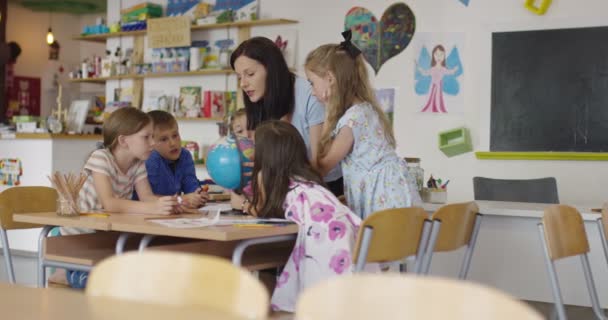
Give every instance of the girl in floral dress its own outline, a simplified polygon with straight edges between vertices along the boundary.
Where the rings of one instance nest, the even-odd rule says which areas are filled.
[[[376,100],[368,78],[367,70],[360,52],[350,41],[350,35],[348,31],[343,34],[347,40],[339,44],[331,44],[323,45],[309,53],[305,63],[305,71],[313,89],[313,94],[327,107],[318,161],[318,170],[322,174],[337,164],[341,164],[344,179],[346,200],[350,208],[361,218],[365,218],[374,212],[385,209],[407,207],[422,204],[414,180],[410,178],[405,160],[398,157],[395,148],[395,140],[391,124]]]
[[[306,288],[316,283],[338,275],[351,274],[353,269],[352,254],[354,250],[356,236],[361,220],[347,207],[340,202],[324,185],[322,179],[309,163],[305,143],[295,127],[285,121],[271,120],[260,125],[255,131],[255,161],[252,178],[253,196],[251,203],[245,202],[244,210],[259,217],[268,217],[285,218],[294,222],[300,227],[294,248],[289,259],[278,278],[271,302],[274,309],[293,312],[299,294]]]

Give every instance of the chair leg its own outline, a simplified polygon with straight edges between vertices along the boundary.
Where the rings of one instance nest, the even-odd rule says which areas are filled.
[[[560,289],[559,284],[555,270],[555,267],[549,255],[545,238],[545,234],[543,224],[539,223],[538,225],[541,242],[548,273],[552,289],[553,295],[555,302],[555,307],[557,314],[557,318],[560,320],[567,320],[567,318]]]
[[[46,287],[46,265],[44,256],[45,248],[45,241],[47,237],[50,232],[55,226],[44,226],[39,236],[38,241],[38,288],[42,288]]]
[[[587,287],[590,295],[593,310],[597,318],[601,320],[606,319],[605,315],[601,308],[594,282],[587,254],[581,255],[581,261],[583,265],[583,269],[585,277],[587,283]]]
[[[607,242],[605,231],[603,225],[602,220],[601,218],[596,220],[600,237],[602,245],[604,252],[604,256],[606,260],[606,261],[608,265],[608,240]]]
[[[16,283],[15,278],[14,271],[11,254],[10,253],[10,248],[9,244],[6,230],[1,227],[0,228],[0,239],[2,243],[4,257],[7,270],[7,274],[9,279],[10,284],[14,284]]]
[[[475,220],[474,227],[472,231],[471,237],[467,246],[467,247],[459,275],[459,279],[464,280],[467,278],[469,269],[470,269],[470,264],[475,247],[480,227],[482,215],[477,213]]]
[[[428,244],[424,258],[422,263],[422,267],[421,274],[427,274],[429,273],[431,261],[435,246],[439,233],[441,225],[441,220],[434,220],[432,223],[431,231]]]
[[[422,268],[423,262],[428,245],[430,234],[431,224],[431,220],[425,219],[423,223],[423,227],[419,243],[415,260],[414,273],[417,274],[422,274]]]
[[[365,227],[363,231],[362,239],[361,241],[361,245],[357,259],[355,263],[355,267],[354,272],[357,273],[361,272],[364,268],[366,262],[371,241],[373,233],[373,229],[370,227]]]

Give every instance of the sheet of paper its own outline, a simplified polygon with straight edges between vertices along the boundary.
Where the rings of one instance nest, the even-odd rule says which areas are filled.
[[[148,221],[162,225],[166,227],[173,228],[198,228],[216,225],[220,220],[220,212],[222,211],[215,209],[217,210],[208,210],[208,217],[196,218],[188,218],[166,219],[153,219]]]

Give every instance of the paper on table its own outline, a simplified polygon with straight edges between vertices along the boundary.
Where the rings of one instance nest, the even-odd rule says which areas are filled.
[[[200,218],[188,218],[166,219],[159,219],[147,220],[170,228],[197,228],[215,225],[220,221],[220,210],[216,210],[214,211],[209,211],[209,216]],[[215,215],[211,216],[212,212]]]
[[[232,210],[231,204],[229,203],[222,203],[218,204],[208,205],[198,209],[200,211],[228,211]]]

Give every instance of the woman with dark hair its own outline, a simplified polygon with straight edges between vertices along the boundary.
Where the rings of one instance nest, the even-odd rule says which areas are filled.
[[[251,131],[255,130],[257,126],[268,120],[281,120],[291,123],[301,135],[306,145],[309,159],[316,166],[318,146],[321,135],[323,122],[325,121],[325,110],[322,104],[313,96],[311,86],[305,79],[298,77],[289,70],[281,51],[270,39],[262,37],[254,37],[241,43],[237,49],[232,53],[230,62],[237,75],[243,95],[247,117],[247,129]],[[343,194],[343,180],[339,165],[324,176],[324,181],[335,195],[339,196]]]

